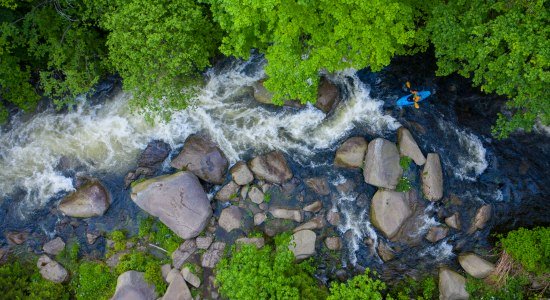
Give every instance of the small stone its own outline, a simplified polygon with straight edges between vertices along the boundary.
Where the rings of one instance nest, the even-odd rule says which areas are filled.
[[[332,210],[327,212],[326,218],[330,225],[337,226],[340,224],[340,214],[336,211],[332,211]]]
[[[492,209],[491,210],[491,205],[485,205],[481,207],[480,207],[477,211],[472,228],[469,233],[471,233],[477,229],[483,229],[490,218]]]
[[[171,256],[172,260],[172,264],[175,268],[179,269],[187,260],[197,249],[197,247],[196,243],[194,239],[188,239],[190,240],[185,240],[172,254]]]
[[[94,244],[97,239],[99,236],[98,234],[92,233],[91,234],[90,232],[86,234],[87,241],[90,245]]]
[[[240,187],[238,184],[233,181],[231,181],[228,183],[217,192],[215,196],[215,199],[219,201],[225,201],[238,200],[239,191]]]
[[[65,248],[65,243],[59,236],[43,245],[43,249],[45,253],[56,256],[58,254]]]
[[[258,205],[259,209],[261,209],[263,211],[267,211],[269,207],[269,205],[268,204],[264,202],[265,203],[262,203]]]
[[[395,256],[395,254],[392,248],[385,243],[383,242],[379,242],[377,248],[378,255],[379,255],[381,259],[385,262],[392,260]]]
[[[57,262],[51,259],[46,255],[41,255],[37,262],[37,266],[43,278],[47,280],[51,281],[55,283],[61,283],[66,281],[69,277],[68,271],[62,266]]]
[[[260,204],[264,202],[264,194],[258,187],[254,186],[249,190],[248,196],[252,202],[257,203],[255,204]]]
[[[315,247],[316,235],[313,231],[309,230],[303,230],[293,234],[292,241],[289,246],[289,250],[293,252],[294,255],[297,260],[302,260],[311,256],[315,254]]]
[[[340,250],[342,246],[341,239],[338,237],[327,237],[325,240],[325,244],[328,249],[335,251]]]
[[[293,232],[297,232],[303,230],[311,230],[320,229],[324,227],[325,225],[325,221],[322,215],[320,215],[313,218],[307,222],[302,224],[294,229]]]
[[[458,259],[460,264],[465,271],[472,276],[476,278],[481,279],[485,278],[491,274],[495,268],[494,264],[491,263],[472,253],[466,253],[459,255]]]
[[[265,213],[258,213],[254,215],[254,225],[257,226],[261,225],[266,219],[267,217]]]
[[[321,177],[318,177],[314,178],[310,178],[306,180],[305,179],[305,184],[316,193],[319,195],[323,196],[331,194],[330,193],[330,189],[327,181],[326,178]]]
[[[292,220],[296,222],[302,222],[303,217],[301,211],[296,209],[273,208],[272,208],[271,207],[270,212],[274,218],[285,219]]]
[[[173,279],[170,283],[162,299],[163,300],[193,300],[191,293],[184,280],[181,274],[178,273]]]
[[[20,245],[24,243],[26,241],[28,234],[29,233],[23,232],[10,232],[6,234],[6,237],[9,242],[16,245]]]
[[[170,272],[172,269],[171,265],[169,264],[165,264],[161,266],[161,273],[164,280],[167,281],[167,277]]]
[[[398,140],[399,150],[402,156],[406,156],[411,158],[415,163],[420,166],[425,164],[427,158],[425,158],[409,130],[401,126],[398,130]]]
[[[447,227],[439,226],[435,226],[430,228],[428,234],[426,235],[426,239],[431,242],[434,243],[446,237],[448,233],[449,229]]]
[[[200,236],[196,238],[196,244],[198,249],[208,249],[208,248],[212,243],[213,241],[213,237],[209,236],[201,237]]]
[[[202,267],[209,268],[214,268],[221,258],[223,254],[226,244],[222,242],[214,242],[211,246],[202,256],[201,263]]]
[[[265,244],[265,241],[263,237],[255,237],[251,238],[243,237],[244,238],[240,238],[235,241],[235,244],[248,244],[255,245],[258,249],[262,248]]]
[[[240,161],[235,164],[230,170],[233,179],[237,184],[242,186],[251,183],[254,179],[254,178],[252,173],[248,167],[245,162]]]
[[[196,288],[200,287],[201,281],[199,277],[193,273],[191,271],[188,267],[184,267],[181,271],[181,275],[183,276],[184,280]]]
[[[461,226],[460,220],[459,213],[454,213],[452,216],[445,218],[445,223],[450,227],[455,229],[460,230]]]
[[[323,206],[322,202],[318,200],[308,205],[303,208],[304,211],[309,212],[315,213],[321,210]]]
[[[241,222],[243,216],[242,215],[241,209],[235,206],[231,206],[222,210],[220,217],[218,222],[220,227],[224,229],[227,232],[231,232],[232,230],[240,228]]]

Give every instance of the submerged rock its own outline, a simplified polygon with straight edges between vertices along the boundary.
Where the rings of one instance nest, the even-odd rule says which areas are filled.
[[[153,300],[157,298],[157,295],[155,290],[155,286],[146,282],[144,277],[144,273],[131,270],[123,273],[118,277],[117,282],[115,293],[111,300]]]
[[[438,153],[429,153],[427,157],[426,163],[422,172],[422,187],[425,198],[431,201],[436,201],[440,200],[443,196],[443,176],[440,159]]]
[[[297,232],[293,234],[291,242],[289,246],[289,250],[293,252],[294,255],[297,260],[302,260],[307,258],[315,254],[315,249],[316,235],[313,231],[309,230],[303,230]]]
[[[364,165],[365,165],[363,172],[365,182],[372,185],[389,189],[395,189],[399,180],[402,175],[403,171],[400,165],[400,157],[396,145],[389,141],[381,138],[376,138],[369,143]]]
[[[68,271],[59,263],[51,259],[46,255],[41,255],[37,262],[37,266],[42,277],[47,280],[51,281],[55,283],[61,283],[67,281],[69,277]]]
[[[363,166],[364,160],[368,145],[366,140],[362,137],[352,137],[348,139],[337,149],[334,161],[334,165],[337,167],[352,168],[359,168]]]
[[[238,184],[239,185],[246,185],[250,183],[254,180],[253,174],[252,173],[245,162],[241,161],[238,161],[230,170],[230,172],[234,182]]]
[[[378,243],[377,250],[378,254],[383,261],[386,262],[391,260],[395,257],[395,253],[391,247],[385,243],[381,241]]]
[[[149,142],[147,146],[140,156],[138,160],[138,166],[140,167],[155,168],[164,161],[169,154],[171,150],[170,145],[162,141],[158,140],[154,140]]]
[[[156,217],[183,239],[187,239],[195,237],[204,229],[212,214],[212,210],[208,198],[196,176],[189,172],[179,172],[174,174],[162,176],[147,180],[136,185],[132,188],[131,197],[134,202],[143,210]]]
[[[406,156],[411,158],[417,165],[421,166],[425,164],[427,158],[425,158],[409,130],[403,127],[400,127],[397,132],[398,136],[398,140],[399,150],[402,156]]]
[[[336,226],[340,225],[340,221],[341,217],[340,216],[340,212],[331,210],[327,212],[326,217],[328,223],[334,226]]]
[[[325,77],[322,77],[318,87],[317,100],[314,106],[319,109],[323,111],[324,113],[328,113],[332,111],[336,107],[340,100],[339,95],[338,87],[331,82]]]
[[[45,253],[52,255],[56,255],[60,253],[65,247],[65,242],[59,237],[56,238],[52,240],[51,240],[43,245],[43,249]]]
[[[240,208],[236,206],[231,206],[222,210],[220,217],[218,222],[220,227],[224,229],[227,232],[231,232],[232,230],[240,228],[242,218],[243,218],[242,212]]]
[[[272,183],[281,184],[291,179],[293,176],[292,172],[288,166],[287,162],[284,156],[281,152],[277,151],[273,151],[264,155],[258,156],[251,160],[249,163],[250,168],[256,177],[256,178],[260,180],[264,180]]]
[[[476,278],[481,279],[485,278],[491,274],[495,267],[494,264],[491,263],[472,253],[466,253],[459,255],[458,259],[460,264],[465,271],[472,276]]]
[[[97,180],[90,180],[90,181],[81,186],[74,192],[62,199],[58,207],[61,212],[68,216],[73,217],[86,218],[98,216],[102,216],[108,209],[111,203],[111,198],[109,193],[105,187]]]
[[[259,102],[265,104],[273,104],[272,102],[273,94],[266,89],[263,84],[264,80],[261,80],[254,83],[253,86],[254,91],[253,92],[254,99]]]
[[[449,229],[447,227],[441,226],[435,226],[430,228],[426,237],[427,240],[433,243],[435,243],[440,240],[446,237],[448,233]]]
[[[459,274],[445,267],[441,267],[439,271],[439,284],[440,300],[465,300],[469,298],[469,294],[467,292],[465,288],[466,282],[465,278]]]
[[[177,157],[171,162],[171,166],[177,169],[183,169],[191,172],[204,181],[216,184],[222,184],[225,180],[225,176],[228,166],[228,160],[215,143],[200,136],[196,135],[191,135],[185,141],[183,149]]]
[[[328,183],[326,178],[322,177],[317,177],[313,178],[310,178],[305,180],[305,184],[316,193],[321,196],[325,196],[330,194],[330,191]]]
[[[26,240],[28,236],[28,233],[26,232],[8,232],[6,235],[6,239],[7,239],[9,243],[17,245],[19,245],[23,244]]]
[[[370,211],[372,224],[381,231],[386,237],[391,238],[395,236],[405,221],[413,214],[406,194],[404,193],[379,189],[372,198]]]

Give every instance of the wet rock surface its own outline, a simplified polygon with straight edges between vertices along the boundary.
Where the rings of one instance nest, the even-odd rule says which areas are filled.
[[[368,145],[367,141],[362,137],[352,137],[348,139],[337,149],[334,161],[334,165],[338,167],[351,168],[359,168],[363,166],[364,160]]]
[[[434,153],[429,153],[427,157],[426,163],[422,172],[422,188],[425,198],[431,201],[436,201],[440,200],[443,196],[443,176],[440,159],[438,154]]]
[[[367,153],[365,159],[363,175],[366,183],[379,187],[381,187],[393,190],[396,186],[403,172],[403,171],[399,163],[400,159],[399,153],[395,144],[387,140],[380,138],[376,138],[369,143]]]
[[[109,192],[98,180],[91,180],[79,188],[74,192],[62,199],[58,207],[61,212],[67,216],[83,218],[102,216],[108,209],[111,203],[111,197]]]
[[[403,193],[385,190],[378,190],[373,197],[371,204],[371,221],[374,226],[380,230],[386,237],[390,238],[394,237],[401,227],[406,219],[410,217],[412,213],[407,195]]]
[[[273,151],[264,155],[258,156],[254,158],[249,162],[249,166],[251,170],[254,174],[256,178],[260,180],[264,180],[269,182],[278,184],[282,184],[289,180],[293,177],[293,174],[289,167],[285,157],[282,153],[277,151]]]

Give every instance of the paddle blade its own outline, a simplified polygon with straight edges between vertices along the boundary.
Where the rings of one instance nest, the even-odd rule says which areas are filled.
[[[418,109],[419,109],[419,104],[415,102],[414,105],[415,108]]]
[[[409,90],[411,86],[410,84],[411,83],[407,81],[406,84],[406,86]]]

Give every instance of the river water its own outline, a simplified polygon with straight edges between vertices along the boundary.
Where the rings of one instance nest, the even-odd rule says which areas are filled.
[[[548,160],[541,161],[536,151],[550,154],[546,133],[524,134],[503,142],[494,141],[486,130],[490,123],[472,119],[481,117],[470,112],[474,117],[454,108],[460,104],[447,81],[430,81],[425,85],[436,94],[419,110],[394,108],[393,101],[402,94],[400,78],[396,78],[396,71],[390,68],[380,73],[349,70],[328,77],[339,87],[343,100],[334,112],[328,116],[310,105],[301,109],[261,105],[253,100],[251,84],[264,77],[263,68],[265,62],[260,56],[247,61],[226,61],[206,72],[206,83],[185,111],[175,112],[170,122],[146,123],[141,116],[130,113],[127,103],[131,96],[113,86],[106,99],[99,101],[83,101],[72,111],[60,113],[47,109],[32,116],[16,115],[8,128],[3,128],[0,139],[0,231],[26,230],[31,232],[37,247],[45,238],[56,235],[78,235],[89,229],[106,230],[119,227],[135,227],[137,215],[144,215],[131,201],[123,184],[123,176],[135,166],[138,155],[152,139],[160,139],[170,144],[176,155],[186,137],[198,132],[208,135],[218,144],[232,164],[275,149],[285,152],[297,177],[325,176],[331,183],[332,196],[322,199],[326,206],[343,213],[343,221],[337,230],[346,240],[345,264],[371,266],[390,273],[431,268],[441,263],[453,264],[458,250],[487,251],[489,230],[496,226],[513,228],[509,221],[517,225],[548,224],[548,217],[543,213],[531,212],[529,207],[549,208],[539,200],[549,195]],[[429,227],[441,223],[437,212],[460,209],[463,221],[467,222],[482,204],[492,203],[496,211],[487,228],[474,234],[455,232],[436,244],[425,242],[411,249],[404,249],[394,262],[383,264],[373,249],[381,238],[369,223],[368,206],[357,205],[356,199],[362,195],[370,199],[376,190],[365,184],[359,171],[338,170],[331,166],[336,148],[349,136],[361,135],[369,139],[381,137],[396,141],[396,129],[402,125],[410,129],[424,153],[439,152],[443,164],[446,196],[454,195],[462,201],[460,208],[438,203],[426,206],[416,234],[424,235]],[[67,222],[55,208],[59,200],[75,188],[77,176],[96,177],[103,181],[113,195],[113,204],[105,216],[82,221],[69,230],[61,225]],[[356,187],[348,192],[337,191],[334,186],[348,182]],[[515,209],[524,210],[523,219],[514,213]],[[469,99],[483,97],[471,92]],[[520,165],[528,170],[520,175]],[[171,172],[167,161],[164,171]],[[418,177],[412,181],[418,187]],[[0,244],[6,241],[0,236]]]

